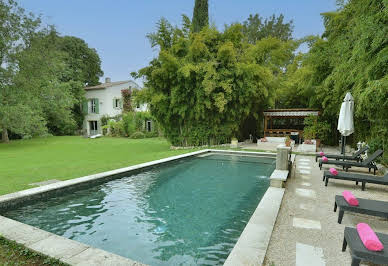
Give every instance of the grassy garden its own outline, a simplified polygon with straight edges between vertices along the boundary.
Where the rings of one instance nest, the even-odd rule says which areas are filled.
[[[170,144],[165,140],[160,138],[140,139],[113,138],[107,137],[96,139],[88,139],[77,136],[66,136],[62,137],[52,137],[13,141],[7,144],[0,144],[0,159],[1,163],[0,172],[0,195],[34,187],[29,184],[53,179],[62,180],[70,179],[124,167],[180,154],[189,152],[193,150],[170,150]]]

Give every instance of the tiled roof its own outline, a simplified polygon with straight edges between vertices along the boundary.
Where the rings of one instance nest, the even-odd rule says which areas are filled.
[[[85,90],[90,90],[103,89],[114,86],[119,85],[121,85],[127,83],[132,83],[131,85],[134,87],[138,88],[139,87],[135,82],[128,80],[124,81],[119,81],[115,82],[103,83],[99,85],[87,87],[85,87]]]

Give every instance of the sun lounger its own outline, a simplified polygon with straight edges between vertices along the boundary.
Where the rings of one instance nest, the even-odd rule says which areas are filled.
[[[365,174],[359,174],[344,172],[339,172],[338,175],[334,175],[329,171],[324,171],[323,177],[323,181],[325,181],[325,185],[326,187],[330,179],[337,179],[342,180],[355,181],[357,186],[359,181],[360,182],[362,183],[362,190],[365,190],[365,187],[366,183],[371,183],[375,184],[388,185],[388,174],[382,177],[369,175]]]
[[[345,170],[346,171],[353,166],[355,167],[359,167],[368,168],[370,173],[370,169],[374,169],[374,174],[376,174],[377,168],[375,161],[377,158],[383,154],[383,150],[378,150],[375,152],[362,162],[343,161],[335,160],[329,160],[325,162],[323,162],[321,158],[319,161],[319,165],[320,169],[322,169],[322,165],[325,164],[330,164],[342,166]]]
[[[336,212],[338,206],[339,210],[338,223],[341,224],[343,218],[344,212],[351,212],[370,215],[379,217],[388,218],[388,202],[372,200],[357,198],[359,205],[357,206],[352,206],[348,204],[344,197],[340,195],[336,195],[335,198],[334,212]]]
[[[323,156],[327,157],[328,158],[339,160],[341,159],[345,160],[356,161],[358,162],[362,160],[361,159],[360,155],[369,149],[369,147],[368,146],[364,146],[364,147],[354,153],[353,155],[329,154],[322,155],[318,154],[316,156],[316,163],[319,157],[320,158]]]
[[[361,261],[370,262],[377,264],[381,264],[385,265],[388,264],[388,235],[381,233],[376,233],[379,239],[385,248],[381,251],[370,251],[366,249],[360,238],[356,229],[354,228],[346,227],[344,231],[344,237],[342,249],[343,253],[346,249],[348,245],[350,250],[352,261],[351,266],[359,266]]]

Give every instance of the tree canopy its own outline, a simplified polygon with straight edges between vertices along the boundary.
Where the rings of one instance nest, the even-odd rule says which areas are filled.
[[[278,101],[279,107],[289,107],[297,105],[322,109],[323,119],[332,125],[332,135],[338,135],[336,128],[341,102],[347,92],[351,92],[355,100],[355,126],[354,141],[366,140],[370,142],[379,142],[381,146],[387,147],[388,143],[388,22],[388,0],[353,0],[346,3],[342,2],[339,10],[323,14],[325,27],[325,31],[322,37],[310,37],[305,39],[311,48],[308,53],[297,56],[292,66],[288,68],[287,79],[287,85],[279,95]],[[332,137],[328,141],[337,139]]]
[[[192,21],[193,25],[192,24],[194,32],[198,32],[203,28],[209,24],[209,17],[208,4],[208,0],[195,0],[195,5],[193,13],[193,17]]]
[[[285,22],[283,13],[277,17],[273,15],[269,18],[264,19],[257,14],[253,15],[251,14],[246,21],[243,22],[243,32],[246,38],[249,43],[254,44],[259,40],[264,38],[271,37],[277,38],[284,41],[290,40],[292,39],[293,25],[293,21]]]
[[[137,77],[145,78],[145,89],[140,93],[144,100],[149,103],[150,110],[161,126],[166,137],[175,145],[198,145],[224,143],[239,134],[239,129],[245,119],[251,115],[257,116],[261,111],[273,103],[275,90],[279,85],[279,81],[283,69],[289,62],[295,47],[295,42],[287,42],[274,38],[266,38],[259,41],[254,45],[245,41],[242,31],[242,25],[238,24],[231,25],[222,32],[213,27],[206,27],[197,33],[190,32],[191,26],[184,17],[183,28],[173,27],[164,18],[159,22],[157,32],[149,35],[152,44],[158,46],[160,50],[158,57],[151,61],[149,66],[139,70]]]
[[[47,133],[62,134],[73,134],[82,123],[83,117],[80,106],[84,95],[84,86],[97,84],[99,77],[103,74],[100,67],[101,62],[98,55],[94,49],[89,48],[83,40],[71,36],[61,37],[52,26],[48,27],[43,27],[39,18],[27,13],[12,0],[0,0],[0,15],[2,19],[0,26],[0,127],[3,141],[8,141],[10,132],[22,137],[40,135]]]

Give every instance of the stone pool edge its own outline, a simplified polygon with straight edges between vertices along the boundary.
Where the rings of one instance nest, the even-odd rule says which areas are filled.
[[[146,265],[127,258],[96,248],[87,245],[40,229],[5,217],[0,215],[0,235],[8,239],[23,245],[34,251],[60,260],[71,265]],[[7,207],[15,202],[16,205],[29,200],[39,198],[39,196],[53,191],[59,191],[82,184],[86,184],[98,180],[103,180],[108,177],[164,163],[209,152],[232,154],[261,155],[274,157],[276,154],[272,153],[208,149],[202,150],[162,159],[100,173],[42,186],[0,196],[0,209]],[[246,256],[240,252],[235,251],[246,247],[240,243],[244,233],[250,229],[257,219],[256,215],[262,203],[269,191],[275,189],[270,187],[265,194],[259,205],[252,216],[224,265],[226,265],[233,252],[233,257],[243,262]],[[256,258],[256,252],[250,253],[249,256]],[[256,244],[252,243],[253,247]],[[263,260],[265,255],[264,251]]]
[[[264,260],[275,223],[278,215],[285,190],[284,188],[269,187],[247,224],[239,238],[224,264],[224,266],[249,265],[263,265]]]

